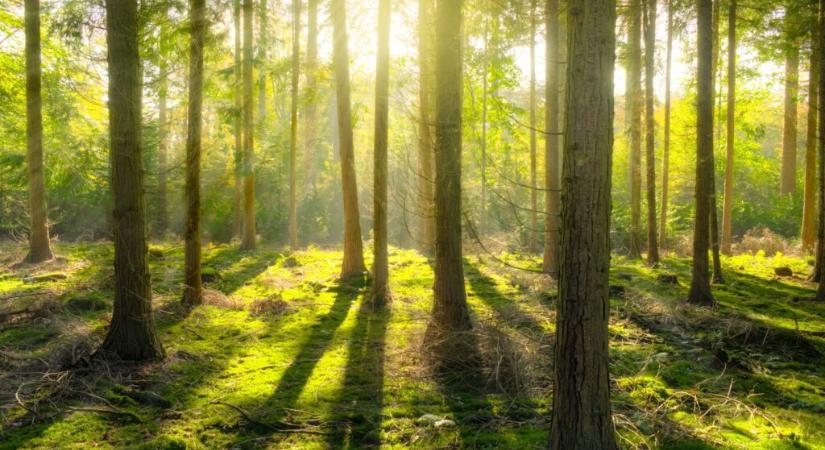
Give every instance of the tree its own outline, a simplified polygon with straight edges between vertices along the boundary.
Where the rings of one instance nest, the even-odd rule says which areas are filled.
[[[795,193],[796,188],[797,120],[797,102],[799,78],[799,48],[795,37],[797,24],[793,6],[789,1],[786,5],[785,24],[786,43],[785,50],[785,107],[782,141],[782,160],[780,193],[784,195]]]
[[[258,115],[259,131],[262,137],[266,122],[266,71],[268,40],[268,13],[267,0],[259,0],[259,9],[258,13],[259,17],[259,36],[257,48],[258,52]]]
[[[647,240],[648,252],[647,257],[649,265],[656,265],[659,261],[656,221],[655,162],[655,121],[654,117],[655,111],[654,105],[655,101],[654,85],[655,67],[655,40],[657,0],[644,0],[645,5],[644,12],[645,50],[645,112],[646,134],[646,163],[647,219]]]
[[[241,88],[242,84],[241,53],[241,5],[240,0],[234,0],[233,4],[234,26],[235,37],[234,41],[234,87],[233,91],[234,107],[233,133],[234,137],[234,167],[235,187],[233,209],[233,237],[242,237],[242,222],[243,174],[243,133],[242,123],[243,109]]]
[[[697,0],[697,41],[698,45],[697,88],[697,138],[694,227],[691,284],[687,302],[695,304],[704,305],[713,305],[715,301],[711,293],[710,285],[708,253],[709,248],[711,201],[712,192],[709,179],[713,176],[713,51],[712,0]]]
[[[251,250],[255,248],[256,242],[254,191],[254,172],[253,167],[254,133],[253,126],[254,114],[253,110],[254,104],[252,91],[253,87],[253,28],[252,24],[253,18],[253,9],[252,0],[243,0],[243,63],[242,67],[243,77],[243,114],[242,118],[243,140],[242,164],[243,176],[243,208],[244,212],[243,219],[243,229],[241,245],[241,250]]]
[[[28,168],[29,202],[30,223],[29,252],[25,260],[30,263],[37,263],[51,259],[53,255],[50,248],[43,163],[43,140],[41,80],[40,17],[40,7],[39,0],[25,0],[25,49],[26,71],[27,164]]]
[[[305,142],[303,163],[304,167],[304,185],[310,187],[315,184],[316,168],[315,160],[317,152],[316,131],[317,111],[316,105],[317,87],[317,37],[318,31],[317,16],[318,0],[307,0],[307,43],[305,67],[304,71],[306,78],[305,88],[308,99],[304,104],[305,118],[304,123]]]
[[[665,90],[664,135],[662,165],[662,189],[660,210],[659,239],[662,246],[666,245],[667,220],[669,189],[669,174],[671,134],[671,87],[674,15],[673,13],[674,5],[672,0],[668,0],[668,24],[665,72]]]
[[[819,102],[819,96],[817,91],[821,53],[818,44],[820,30],[815,20],[811,32],[811,53],[810,60],[807,126],[805,161],[804,199],[801,238],[803,249],[809,251],[814,249],[816,238],[815,210],[816,206],[816,167],[817,125]],[[817,1],[813,0],[811,9],[816,17],[817,9]]]
[[[641,0],[630,0],[629,11],[629,26],[628,37],[629,41],[628,68],[626,99],[629,116],[630,154],[630,189],[631,197],[630,256],[634,258],[639,258],[641,254],[641,166],[642,124],[641,120],[642,108],[641,73]]]
[[[543,261],[543,271],[554,276],[558,274],[560,192],[560,175],[559,164],[560,160],[559,141],[559,96],[560,92],[559,79],[559,35],[558,0],[546,0],[545,11],[546,39],[545,128],[546,132],[545,141],[545,239]]]
[[[293,0],[293,28],[291,86],[292,91],[291,108],[290,148],[289,197],[289,240],[291,249],[295,251],[298,247],[297,202],[297,151],[299,83],[300,53],[300,28],[301,0]]]
[[[340,154],[344,217],[344,251],[341,277],[346,278],[361,275],[365,270],[365,266],[363,256],[354,155],[353,133],[351,119],[350,82],[345,0],[331,0],[330,13],[332,19],[334,36],[333,49],[333,62],[335,69],[335,78],[337,101],[337,122]]]
[[[553,450],[617,449],[611,413],[608,359],[609,280],[610,250],[611,173],[613,138],[613,84],[616,8],[613,0],[582,0],[568,10],[569,65],[567,75],[567,119],[565,123],[565,136],[563,170],[559,291],[556,330],[554,391],[549,446]]]
[[[710,197],[709,213],[710,243],[713,266],[712,277],[713,283],[724,283],[721,266],[719,222],[718,218],[716,181],[715,172],[711,169],[711,173],[707,180]],[[712,0],[712,36],[712,55],[711,70],[712,74],[711,83],[711,108],[716,99],[716,78],[720,52],[720,34],[721,0]],[[712,127],[717,133],[714,139],[713,131],[711,132],[712,146],[715,149],[715,140],[720,140],[721,127],[716,128],[715,119],[711,120]],[[711,168],[716,167],[714,162],[715,150],[711,153]],[[721,96],[719,96],[718,109],[721,116]]]
[[[530,184],[531,188],[530,192],[531,200],[531,224],[529,244],[529,250],[532,252],[536,251],[538,239],[538,197],[537,174],[537,155],[536,116],[536,66],[535,59],[536,29],[537,25],[536,20],[536,0],[531,0],[530,7],[530,77],[529,100],[530,128],[529,132],[530,136]]]
[[[379,0],[376,66],[375,123],[374,152],[374,252],[372,298],[373,305],[382,305],[389,298],[388,273],[387,188],[388,167],[387,158],[388,148],[389,61],[390,0]]]
[[[480,233],[484,233],[485,229],[487,214],[487,156],[488,108],[489,86],[489,48],[490,44],[489,31],[489,17],[485,15],[483,29],[482,85],[481,140],[480,144],[481,150],[481,192],[479,222],[478,228]]]
[[[433,92],[435,83],[434,79],[433,58],[435,51],[434,35],[432,30],[435,4],[434,0],[419,0],[418,37],[419,91],[418,157],[418,200],[420,220],[420,247],[426,254],[433,254],[435,241],[434,182],[434,173],[433,125],[435,121],[434,107],[435,103]]]
[[[190,0],[190,30],[191,36],[189,66],[189,84],[188,129],[186,148],[186,181],[185,186],[187,210],[185,234],[185,267],[183,303],[190,307],[202,303],[201,254],[200,185],[201,145],[203,82],[203,52],[205,29],[205,0]]]
[[[431,319],[426,330],[426,341],[440,358],[439,364],[446,368],[456,368],[459,364],[466,366],[475,354],[469,332],[472,328],[466,298],[462,257],[461,212],[462,80],[462,0],[437,2],[435,10],[436,54],[435,62],[436,84],[435,208],[436,227],[434,301]]]
[[[737,7],[736,0],[729,0],[728,25],[728,70],[727,111],[726,166],[724,186],[723,214],[722,225],[721,250],[726,255],[731,255],[732,227],[733,181],[734,146],[735,140],[735,98],[736,76],[736,15]]]
[[[168,64],[165,56],[167,32],[165,24],[168,19],[168,10],[164,8],[159,34],[158,59],[159,63],[158,94],[158,181],[157,225],[154,235],[164,237],[168,229],[167,184],[168,158],[168,123],[167,108],[168,86]]]
[[[143,159],[141,143],[141,87],[138,39],[137,0],[106,0],[106,12],[109,82],[109,110],[111,181],[113,202],[114,280],[115,297],[111,323],[99,351],[104,354],[112,354],[124,360],[146,360],[162,358],[163,350],[155,329],[151,303],[152,295],[150,275],[148,270],[144,196]]]
[[[825,253],[825,114],[819,114],[818,121],[818,157],[819,159],[818,170],[819,179],[818,184],[818,229],[817,254],[818,258]],[[818,42],[817,51],[822,52],[825,48],[825,0],[819,0],[819,8],[818,19],[820,32],[818,38]],[[816,295],[816,300],[821,302],[825,300],[825,277],[822,273],[822,264],[820,263],[818,268],[819,272],[816,267],[814,275],[819,277],[818,282],[819,283]],[[819,64],[818,86],[820,97],[825,93],[825,64]]]

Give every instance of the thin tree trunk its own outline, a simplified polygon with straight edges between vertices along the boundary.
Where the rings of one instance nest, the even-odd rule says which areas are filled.
[[[389,37],[391,13],[390,0],[379,0],[376,66],[375,131],[374,144],[374,251],[372,301],[375,306],[383,305],[389,297],[388,270],[387,190],[388,166],[387,160],[388,134],[389,80]]]
[[[811,31],[811,48],[809,86],[809,99],[807,121],[807,131],[805,161],[805,177],[803,215],[801,237],[803,249],[809,252],[815,248],[816,234],[816,221],[815,217],[816,203],[816,166],[817,124],[819,104],[819,98],[817,90],[821,54],[818,45],[820,31],[816,23]],[[817,2],[813,1],[813,11],[816,12]]]
[[[165,24],[168,19],[168,11],[164,10],[159,33],[158,59],[159,63],[158,99],[159,106],[158,123],[158,191],[156,230],[154,234],[158,237],[162,238],[166,235],[168,227],[167,186],[168,156],[168,126],[167,107],[168,85],[168,66],[166,58],[167,35],[168,31]]]
[[[29,252],[25,260],[30,263],[37,263],[51,259],[53,255],[50,248],[43,163],[43,138],[42,115],[41,82],[40,16],[39,0],[25,0],[25,43],[26,77],[27,153],[30,225]]]
[[[711,173],[709,178],[710,204],[710,242],[713,267],[712,276],[713,283],[723,283],[720,252],[720,238],[718,214],[715,168],[715,158],[716,144],[721,138],[721,126],[718,127],[714,118],[713,125],[714,134]],[[713,0],[713,8],[712,31],[713,35],[712,54],[712,98],[711,105],[717,100],[717,113],[720,117],[722,107],[721,96],[717,96],[717,73],[719,77],[719,85],[721,85],[720,56],[720,32],[721,0]]]
[[[487,133],[488,125],[487,121],[489,85],[488,76],[489,65],[488,61],[489,55],[489,18],[485,17],[484,25],[483,38],[482,81],[482,115],[481,120],[482,124],[481,137],[481,205],[478,226],[480,233],[484,234],[486,223],[487,191],[487,180],[486,176],[487,166]]]
[[[697,14],[698,18],[697,33],[698,50],[697,85],[697,144],[695,198],[695,211],[691,284],[687,301],[694,304],[705,305],[713,305],[715,301],[711,293],[708,258],[710,230],[710,211],[712,204],[712,193],[709,181],[713,174],[713,51],[712,0],[697,0]]]
[[[256,247],[254,176],[253,164],[254,138],[254,114],[253,109],[254,105],[253,94],[253,5],[252,0],[243,0],[243,125],[243,145],[244,205],[243,234],[240,249],[245,250],[252,250]]]
[[[667,223],[669,188],[669,171],[671,119],[671,89],[672,67],[673,31],[673,4],[672,0],[668,0],[668,23],[665,76],[665,99],[663,157],[662,164],[662,186],[660,212],[659,234],[660,244],[665,248],[667,241]]]
[[[111,158],[111,179],[113,203],[114,277],[114,303],[111,324],[98,352],[115,356],[123,360],[136,361],[162,358],[163,350],[155,329],[151,303],[152,292],[147,260],[148,250],[146,236],[143,163],[141,141],[141,87],[138,39],[137,0],[106,0],[106,12],[109,82],[109,111]]]
[[[818,169],[819,180],[818,181],[818,200],[817,249],[818,261],[821,254],[825,253],[825,114],[819,114],[818,121],[818,156],[819,160]],[[820,30],[817,50],[820,52],[825,51],[825,0],[819,0],[819,28]],[[821,273],[825,269],[821,263],[818,271],[813,274],[819,276],[816,298],[820,302],[825,301],[825,276]],[[825,64],[819,64],[819,95],[822,96],[825,91]]]
[[[266,72],[268,40],[267,0],[259,0],[259,40],[257,48],[258,52],[258,115],[257,119],[259,126],[259,135],[263,139],[266,122]]]
[[[641,179],[642,123],[641,119],[642,111],[641,69],[642,60],[641,43],[641,0],[630,0],[629,13],[629,47],[628,62],[629,68],[626,98],[629,102],[630,142],[630,184],[631,206],[630,245],[630,258],[640,258],[641,254]]]
[[[435,178],[434,174],[433,125],[435,121],[433,111],[435,103],[433,92],[435,82],[434,78],[433,59],[435,52],[435,45],[433,31],[434,24],[433,15],[435,5],[434,0],[419,0],[418,44],[419,76],[419,100],[420,104],[418,155],[418,172],[419,198],[418,203],[421,217],[420,224],[421,247],[425,254],[430,254],[434,253],[435,235],[434,185]]]
[[[568,11],[569,49],[567,79],[567,113],[563,170],[560,267],[555,358],[554,391],[549,446],[552,450],[618,449],[611,414],[608,345],[610,241],[611,177],[614,108],[613,83],[616,9],[613,0],[582,0]]]
[[[536,116],[536,65],[535,61],[536,21],[536,0],[531,0],[530,9],[530,91],[529,105],[530,113],[530,149],[531,223],[529,248],[530,252],[535,252],[538,247],[538,196],[537,173],[537,155]]]
[[[656,265],[659,261],[658,243],[656,225],[655,158],[655,109],[654,105],[655,95],[653,86],[655,74],[655,40],[657,0],[645,0],[645,19],[644,23],[645,33],[645,81],[646,127],[646,169],[647,213],[647,240],[648,252],[647,256],[648,264]]]
[[[235,38],[234,61],[234,88],[233,86],[234,108],[233,133],[234,135],[234,171],[235,185],[233,211],[233,238],[240,238],[242,233],[243,164],[242,135],[242,94],[241,89],[242,81],[241,58],[241,7],[240,0],[234,0],[233,5]]]
[[[553,276],[558,276],[559,228],[560,198],[559,135],[559,98],[560,94],[559,77],[559,35],[558,0],[546,0],[545,21],[546,28],[545,107],[545,127],[546,131],[545,142],[545,239],[543,261],[543,271]]]
[[[304,183],[305,192],[310,192],[314,187],[317,173],[316,162],[318,147],[316,140],[316,123],[318,119],[316,103],[318,101],[317,94],[317,37],[318,31],[317,16],[318,0],[307,0],[307,43],[305,69],[307,100],[304,106],[304,127],[305,135],[303,164],[304,168]]]
[[[736,17],[737,7],[736,0],[729,0],[728,25],[728,71],[727,114],[726,163],[722,227],[721,250],[726,255],[731,255],[732,229],[733,181],[734,148],[735,140],[735,113],[736,61]]]
[[[341,164],[341,173],[344,215],[344,247],[343,264],[341,274],[342,278],[361,275],[365,270],[363,255],[354,155],[353,134],[351,119],[350,82],[345,0],[331,0],[331,16],[333,24],[334,35],[333,61],[335,68],[335,74],[337,101],[337,117]]]
[[[185,269],[183,303],[191,307],[202,303],[201,255],[200,188],[203,79],[203,50],[205,31],[205,0],[190,0],[190,31],[191,35],[189,69],[188,131],[186,147],[186,193],[187,213],[185,235]]]
[[[292,250],[296,250],[299,244],[298,239],[297,208],[297,160],[298,116],[299,82],[300,60],[300,30],[301,0],[293,0],[293,31],[291,85],[291,119],[290,142],[290,158],[289,181],[290,185],[289,200],[289,236],[290,246]]]
[[[794,25],[792,13],[788,12],[785,17],[785,23],[788,42],[785,57],[785,107],[783,131],[781,181],[781,195],[794,194],[796,187],[797,128],[797,106],[799,67],[799,48],[791,37]],[[789,5],[788,10],[794,8]]]

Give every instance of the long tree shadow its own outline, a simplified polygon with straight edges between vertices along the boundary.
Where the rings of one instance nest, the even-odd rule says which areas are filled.
[[[370,301],[362,300],[354,328],[349,338],[348,357],[343,384],[335,402],[333,419],[343,423],[328,435],[327,444],[333,448],[376,448],[381,446],[381,432],[384,389],[384,370],[386,333],[391,311],[385,308],[374,309]]]

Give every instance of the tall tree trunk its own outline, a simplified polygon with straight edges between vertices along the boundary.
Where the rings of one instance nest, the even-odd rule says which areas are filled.
[[[435,64],[436,76],[436,137],[435,160],[436,181],[435,186],[436,228],[434,301],[431,319],[426,332],[426,342],[440,359],[438,363],[444,368],[455,369],[472,362],[476,354],[470,332],[472,328],[467,304],[462,261],[461,208],[462,90],[462,0],[447,1],[438,1],[435,8],[436,54]]]
[[[483,42],[482,75],[482,115],[481,120],[482,124],[481,137],[481,203],[478,228],[480,233],[484,233],[486,224],[487,209],[487,133],[488,125],[487,121],[489,86],[489,78],[488,74],[489,68],[489,18],[485,17],[484,21]]]
[[[569,49],[567,79],[567,113],[563,170],[560,267],[555,362],[554,390],[549,446],[553,450],[617,449],[611,412],[608,358],[609,283],[610,247],[611,175],[614,113],[613,84],[616,8],[613,0],[582,0],[568,10]]]
[[[379,0],[376,66],[375,131],[374,144],[374,251],[372,301],[375,306],[381,305],[389,298],[388,273],[387,187],[388,169],[387,155],[388,149],[389,66],[389,37],[391,13],[390,0]]]
[[[687,301],[694,304],[705,305],[713,305],[715,301],[711,293],[708,258],[710,230],[710,212],[712,200],[710,180],[713,174],[713,49],[712,0],[697,0],[697,41],[698,45],[697,90],[697,142],[695,196],[695,211],[691,284]]]
[[[114,282],[115,295],[111,324],[99,351],[129,361],[156,359],[163,357],[163,350],[155,329],[151,303],[152,291],[147,259],[143,166],[141,139],[141,87],[138,39],[137,0],[106,0],[106,12],[109,84],[109,111],[111,158],[111,182],[113,198]]]
[[[420,219],[420,246],[426,254],[434,253],[435,235],[434,185],[435,178],[434,173],[433,124],[435,123],[434,110],[435,102],[433,91],[435,84],[433,64],[433,59],[435,52],[435,46],[433,30],[434,24],[433,16],[435,5],[434,0],[419,0],[418,36],[419,84],[419,103],[420,113],[418,129],[419,136],[418,147],[418,200]]]
[[[300,30],[301,0],[293,0],[293,30],[291,84],[292,93],[291,104],[290,157],[289,180],[290,185],[289,200],[289,236],[290,246],[292,250],[296,250],[298,246],[297,201],[297,166],[298,111],[299,89],[300,53]]]
[[[168,86],[168,66],[166,58],[167,36],[168,31],[165,23],[168,19],[168,10],[164,9],[159,35],[158,57],[159,65],[158,96],[159,109],[158,120],[158,188],[157,215],[155,235],[162,238],[166,235],[168,227],[167,184],[168,158],[168,123],[167,108]]]
[[[792,13],[788,12],[785,17],[786,34],[788,39],[785,57],[785,105],[782,150],[781,189],[781,195],[793,194],[796,189],[796,165],[797,143],[797,102],[799,79],[799,48],[793,37],[793,29],[795,25]],[[787,9],[791,10],[794,6],[788,5]]]
[[[530,122],[530,163],[531,203],[531,222],[529,249],[531,252],[535,252],[537,248],[538,238],[538,196],[537,173],[537,160],[536,111],[536,65],[535,61],[536,27],[536,0],[531,0],[530,7],[530,88],[529,96]]]
[[[351,119],[350,88],[350,82],[345,0],[331,0],[331,14],[334,36],[333,61],[335,68],[335,74],[337,101],[337,115],[341,168],[344,216],[344,251],[341,277],[345,278],[362,274],[365,270],[362,246],[357,187],[354,156],[353,133]]]
[[[41,84],[40,18],[40,9],[39,0],[25,0],[25,48],[26,70],[27,157],[29,192],[30,226],[29,252],[25,260],[30,263],[37,263],[48,260],[53,258],[50,246],[47,220],[46,192],[43,168],[43,138],[42,115]]]
[[[654,85],[655,69],[655,37],[657,10],[656,0],[645,0],[645,19],[644,23],[645,35],[645,65],[646,151],[647,233],[647,240],[648,252],[647,256],[648,264],[653,265],[658,264],[659,260],[658,243],[656,226],[655,155],[655,111],[654,107],[655,101]]]
[[[818,156],[819,160],[818,169],[819,180],[818,181],[818,198],[817,253],[818,259],[825,251],[825,114],[819,114],[818,121]],[[817,50],[820,52],[825,51],[825,0],[819,0],[819,30],[820,30]],[[819,277],[819,283],[816,295],[818,301],[825,301],[825,277],[822,273],[825,269],[821,263],[817,273],[816,268],[814,275]],[[818,79],[819,96],[823,96],[825,92],[825,64],[820,63]]]
[[[715,139],[712,131],[711,135],[713,140],[712,148],[711,173],[709,179],[710,203],[709,212],[710,242],[713,266],[712,279],[714,283],[723,283],[720,252],[720,239],[718,215],[715,167],[715,158],[716,142],[721,139],[721,127],[716,127],[715,118],[712,122],[715,133]],[[712,52],[712,70],[711,89],[712,95],[711,106],[717,98],[716,91],[717,84],[716,78],[718,72],[721,85],[721,73],[718,69],[720,65],[720,34],[721,0],[713,0],[713,8],[712,31],[713,35]],[[718,115],[721,116],[722,103],[721,96],[718,96],[719,102],[717,103]]]
[[[190,31],[191,35],[189,69],[188,131],[186,147],[186,181],[185,185],[187,209],[185,236],[185,269],[183,303],[189,307],[202,304],[201,253],[201,241],[200,182],[203,80],[203,50],[205,31],[205,0],[190,0]]]
[[[304,168],[303,175],[305,192],[309,192],[314,188],[317,170],[316,165],[318,146],[316,140],[316,123],[318,119],[316,103],[318,101],[317,94],[317,39],[318,29],[317,18],[318,0],[307,0],[307,43],[305,69],[307,100],[304,106],[304,131],[305,135],[303,164]]]
[[[803,214],[801,237],[803,249],[809,252],[814,249],[816,237],[816,222],[815,218],[816,200],[816,166],[817,124],[819,104],[819,98],[817,90],[819,79],[819,68],[821,56],[821,51],[818,47],[819,32],[818,24],[815,24],[811,32],[811,48],[809,84],[809,97],[807,121],[807,136],[806,140],[804,197]],[[817,1],[813,0],[811,9],[816,13]]]
[[[641,120],[642,110],[641,70],[642,59],[641,44],[641,0],[630,0],[629,13],[629,46],[628,63],[629,69],[627,85],[626,101],[629,101],[630,145],[630,186],[631,208],[630,243],[630,257],[639,258],[641,254],[641,168],[642,124]]]
[[[266,125],[266,72],[268,42],[268,15],[267,0],[259,0],[259,40],[257,48],[258,52],[258,115],[257,119],[259,126],[259,136],[263,138]]]
[[[559,97],[560,93],[559,78],[559,64],[560,58],[559,37],[558,0],[546,0],[545,11],[546,38],[545,95],[545,161],[545,237],[543,261],[543,271],[553,276],[558,276],[559,228],[560,199],[559,114]]]
[[[233,5],[235,38],[234,59],[234,85],[233,89],[234,107],[233,131],[234,137],[234,171],[235,185],[233,211],[233,238],[240,238],[242,234],[243,162],[242,123],[242,109],[243,109],[241,88],[242,82],[241,57],[241,5],[240,0],[234,0]]]
[[[724,195],[721,244],[721,251],[727,255],[731,255],[732,231],[733,181],[734,148],[735,140],[735,108],[736,66],[736,19],[737,7],[736,0],[729,0],[728,23],[728,71],[727,114],[726,147],[726,166],[724,186]]]
[[[671,120],[671,89],[672,67],[673,33],[673,10],[674,6],[672,0],[668,0],[668,24],[665,75],[665,98],[663,155],[662,166],[662,186],[660,212],[659,234],[660,244],[664,247],[667,241],[667,222],[669,187],[669,171]]]
[[[243,121],[242,125],[243,131],[243,141],[244,209],[242,242],[240,248],[244,250],[252,250],[256,247],[254,176],[253,162],[254,140],[254,121],[253,79],[253,5],[252,0],[243,0]]]

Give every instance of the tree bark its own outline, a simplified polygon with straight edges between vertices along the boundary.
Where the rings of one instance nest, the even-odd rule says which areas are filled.
[[[420,247],[425,254],[433,254],[435,242],[434,171],[433,126],[435,122],[433,89],[435,85],[433,63],[433,57],[435,53],[435,45],[433,32],[434,22],[433,16],[435,5],[434,0],[419,0],[418,45],[419,75],[419,103],[420,113],[418,129],[418,176],[419,196],[418,200],[420,219]]]
[[[543,271],[552,276],[557,277],[558,272],[560,193],[560,174],[559,99],[560,94],[559,77],[559,62],[560,58],[559,37],[558,0],[546,0],[545,21],[546,28],[545,107],[545,127],[546,131],[545,142],[545,238],[543,260]]]
[[[672,0],[668,0],[668,24],[665,75],[665,91],[664,133],[662,170],[662,186],[660,212],[659,235],[660,244],[665,248],[667,241],[667,225],[669,190],[669,170],[671,122],[671,89],[672,67],[673,33],[673,10],[674,6]]]
[[[733,170],[734,158],[735,128],[736,48],[736,21],[737,7],[736,0],[729,0],[728,22],[728,74],[727,111],[726,166],[724,188],[721,251],[727,255],[731,255],[732,231],[733,182],[734,174]]]
[[[711,293],[710,284],[708,257],[710,230],[710,214],[712,190],[709,181],[713,174],[713,51],[712,0],[697,0],[697,41],[698,45],[697,90],[697,142],[695,196],[695,211],[691,284],[687,301],[694,304],[705,305],[713,305],[715,301]]]
[[[378,7],[378,23],[376,65],[375,132],[374,141],[374,252],[372,298],[373,306],[383,305],[389,297],[388,272],[387,188],[388,180],[388,118],[389,96],[389,62],[390,0],[380,0]]]
[[[318,119],[316,103],[318,101],[317,94],[317,38],[318,30],[317,17],[318,0],[307,0],[307,43],[305,69],[307,100],[304,106],[304,131],[305,135],[303,164],[304,168],[303,176],[305,192],[309,192],[314,188],[317,170],[316,162],[318,147],[316,140],[316,123]]]
[[[819,80],[819,66],[821,62],[821,51],[818,47],[819,35],[820,31],[818,24],[814,24],[811,34],[811,49],[809,80],[809,93],[807,123],[807,131],[805,161],[805,177],[803,215],[801,237],[803,249],[809,252],[815,249],[816,233],[816,220],[815,216],[816,204],[817,123],[819,104],[819,96],[817,91]],[[817,1],[813,0],[812,9],[816,13]]]
[[[141,86],[138,41],[137,0],[106,0],[106,13],[109,78],[109,108],[111,160],[111,181],[113,198],[114,282],[115,299],[111,323],[99,353],[113,355],[123,360],[145,360],[162,358],[163,350],[155,329],[151,303],[152,295],[150,276],[148,271],[144,195],[143,163],[141,141]]]
[[[630,258],[641,258],[641,164],[642,142],[642,123],[641,119],[642,111],[641,68],[642,61],[641,40],[641,0],[630,0],[629,13],[629,34],[628,75],[626,99],[629,103],[630,141],[630,185],[631,207],[630,242]]]
[[[167,108],[168,86],[168,66],[166,58],[166,37],[168,32],[164,22],[168,20],[168,10],[164,9],[163,19],[159,32],[158,60],[159,68],[158,93],[159,112],[158,117],[158,190],[157,217],[155,235],[161,238],[165,237],[168,229],[167,172],[168,168],[168,125]]]
[[[356,175],[355,169],[353,135],[351,119],[350,88],[350,82],[345,0],[331,0],[331,16],[333,24],[334,39],[333,52],[333,61],[335,68],[335,76],[337,100],[337,114],[339,145],[340,151],[344,217],[344,251],[341,277],[346,278],[360,275],[365,271],[361,235]]]
[[[819,160],[818,169],[819,180],[818,181],[818,200],[817,249],[818,261],[821,254],[825,253],[825,114],[819,114],[818,121],[818,156]],[[825,51],[825,0],[819,0],[819,27],[820,31],[817,50],[820,52]],[[824,269],[822,264],[819,264],[819,271],[815,271],[814,275],[819,277],[816,298],[820,302],[825,301],[825,277],[822,273]],[[819,95],[822,96],[825,91],[825,64],[819,64]]]
[[[658,243],[656,225],[656,208],[655,143],[655,97],[654,88],[655,66],[655,37],[657,10],[656,0],[645,0],[645,18],[644,22],[645,36],[645,85],[646,159],[647,229],[647,260],[649,265],[656,265],[659,261]]]
[[[243,131],[243,198],[244,213],[243,220],[243,233],[240,249],[245,250],[253,250],[256,246],[254,176],[253,162],[254,142],[254,124],[253,73],[253,5],[252,0],[243,0],[243,115],[242,127]]]
[[[43,162],[43,138],[41,84],[40,12],[39,0],[25,0],[25,44],[26,78],[27,156],[28,175],[30,225],[29,252],[25,260],[30,263],[37,263],[51,259],[53,255],[50,247]]]
[[[568,13],[567,119],[565,126],[565,153],[563,165],[561,251],[555,356],[554,391],[549,446],[553,450],[619,449],[615,439],[610,400],[608,341],[611,187],[614,104],[613,84],[616,8],[613,0],[584,0],[571,4]]]
[[[290,157],[289,180],[289,240],[291,249],[296,250],[299,244],[298,239],[297,208],[297,166],[298,112],[300,57],[300,30],[301,0],[293,0],[293,27],[291,89],[292,94],[291,103]]]
[[[716,127],[716,122],[713,118],[712,123],[714,133],[710,133],[712,137],[711,170],[708,180],[710,196],[710,204],[709,208],[710,216],[710,243],[713,266],[712,277],[713,283],[724,283],[721,266],[719,221],[718,216],[715,165],[715,146],[717,141],[721,140],[721,127]],[[712,29],[713,36],[712,51],[711,106],[716,100],[717,74],[719,74],[721,85],[721,73],[718,69],[720,65],[720,36],[721,0],[713,0]],[[717,110],[720,117],[722,107],[721,96],[718,96]]]
[[[781,195],[793,194],[796,189],[797,126],[797,106],[799,67],[799,48],[792,37],[794,24],[792,19],[793,15],[789,11],[785,16],[786,33],[788,39],[785,57],[785,105],[782,148],[781,189]],[[793,6],[787,6],[790,11]]]
[[[538,200],[537,167],[536,102],[536,64],[535,60],[536,22],[536,0],[531,0],[530,7],[530,75],[529,110],[530,118],[530,151],[531,223],[529,249],[531,253],[536,251],[538,247]]]
[[[189,69],[188,131],[186,147],[186,193],[187,213],[185,235],[185,269],[183,303],[189,307],[202,304],[201,253],[200,168],[201,163],[203,74],[203,50],[205,31],[205,0],[190,0],[190,31],[191,35]]]
[[[241,88],[242,84],[241,53],[241,5],[240,0],[234,0],[233,5],[235,38],[234,57],[234,84],[233,88],[234,106],[233,132],[234,136],[234,171],[235,185],[233,209],[233,238],[240,238],[242,234],[243,163],[242,124],[242,112],[243,108]]]

